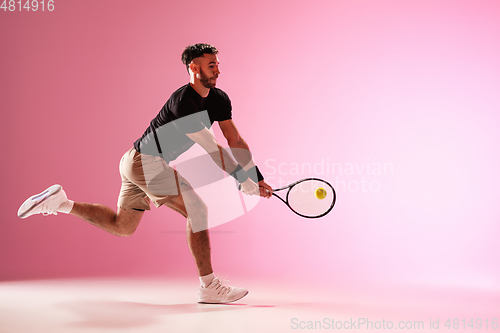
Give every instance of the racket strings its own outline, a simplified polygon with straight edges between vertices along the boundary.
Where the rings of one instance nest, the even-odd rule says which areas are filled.
[[[321,216],[328,212],[333,206],[335,198],[335,194],[333,189],[330,184],[319,180],[307,180],[297,184],[290,188],[288,194],[288,205],[298,214],[308,217],[316,217]],[[322,192],[323,189],[326,192]]]

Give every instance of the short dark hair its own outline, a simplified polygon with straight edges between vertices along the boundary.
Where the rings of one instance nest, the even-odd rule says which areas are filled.
[[[218,50],[213,46],[209,44],[202,43],[198,43],[196,44],[190,45],[185,48],[182,54],[181,59],[183,63],[186,67],[189,73],[189,66],[192,61],[196,58],[201,57],[205,54],[217,54]]]

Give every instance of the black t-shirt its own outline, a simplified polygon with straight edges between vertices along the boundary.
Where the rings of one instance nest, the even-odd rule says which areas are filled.
[[[151,121],[150,125],[139,139],[135,141],[134,148],[141,153],[156,156],[162,156],[166,162],[172,161],[194,145],[194,141],[185,134],[198,132],[204,128],[210,128],[214,121],[222,121],[231,119],[232,115],[232,111],[231,102],[227,94],[218,88],[212,88],[206,98],[202,98],[189,84],[183,86],[173,93],[155,118]]]

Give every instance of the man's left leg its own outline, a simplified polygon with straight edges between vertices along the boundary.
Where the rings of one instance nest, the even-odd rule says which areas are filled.
[[[196,263],[200,277],[208,275],[213,273],[211,262],[211,250],[210,246],[209,233],[207,228],[202,228],[203,230],[194,233],[191,225],[195,220],[200,224],[207,223],[207,208],[203,201],[197,195],[194,191],[189,191],[190,193],[184,192],[183,195],[173,196],[169,201],[165,202],[165,205],[181,214],[187,219],[186,230],[188,245]],[[196,205],[197,209],[190,209],[191,213],[191,218],[188,217],[186,206],[183,197],[193,206]],[[195,212],[197,216],[194,216]]]
[[[188,245],[196,263],[200,278],[199,298],[198,303],[225,303],[237,301],[248,294],[247,289],[227,286],[219,278],[214,276],[211,261],[211,252],[208,225],[208,217],[207,206],[194,190],[190,189],[181,191],[183,195],[174,196],[164,204],[187,218],[187,224],[186,229]]]

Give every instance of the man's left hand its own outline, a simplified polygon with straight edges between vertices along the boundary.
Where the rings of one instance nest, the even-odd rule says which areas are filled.
[[[266,198],[270,198],[272,195],[273,191],[270,185],[269,185],[263,180],[262,180],[257,184],[259,184],[260,192],[260,196]]]

